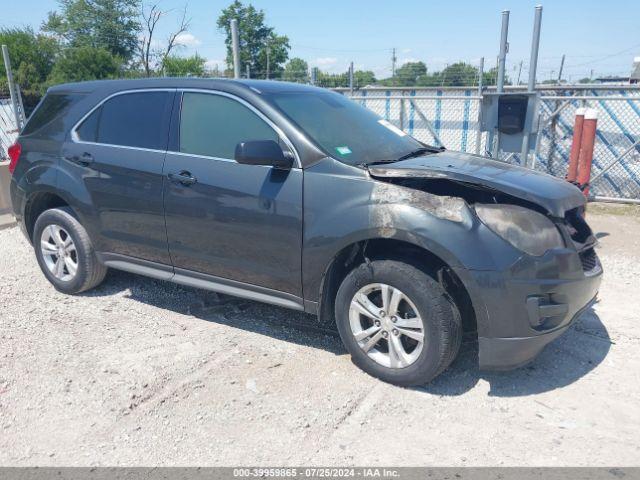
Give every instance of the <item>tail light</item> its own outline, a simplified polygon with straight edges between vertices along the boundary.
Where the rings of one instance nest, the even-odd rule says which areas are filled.
[[[10,158],[10,162],[8,168],[10,173],[13,174],[15,170],[18,163],[22,148],[20,144],[16,142],[8,148],[7,152]]]

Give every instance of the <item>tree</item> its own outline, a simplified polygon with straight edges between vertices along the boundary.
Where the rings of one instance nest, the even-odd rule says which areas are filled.
[[[349,83],[348,74],[346,73],[334,74],[319,71],[317,72],[316,85],[326,88],[331,88],[348,87]]]
[[[205,59],[197,54],[189,57],[168,56],[164,58],[163,65],[164,75],[174,77],[197,76],[204,76],[205,72]]]
[[[300,58],[295,57],[291,59],[285,66],[283,73],[282,79],[286,81],[294,82],[303,83],[308,81],[308,65],[306,61]]]
[[[30,27],[24,28],[0,28],[0,44],[7,44],[15,80],[20,86],[23,92],[28,91],[42,91],[45,82],[53,67],[54,59],[59,49],[59,45],[54,39],[34,32]],[[6,74],[3,62],[0,66],[0,88],[6,91]]]
[[[445,86],[468,86],[477,85],[478,81],[478,70],[475,66],[462,62],[458,62],[447,66],[447,67],[440,72],[440,76],[441,84]]]
[[[483,85],[496,85],[498,76],[498,67],[494,67],[484,72],[483,77]],[[511,82],[507,74],[505,73],[504,85],[511,85]]]
[[[59,0],[60,12],[50,12],[42,28],[46,32],[53,33],[68,46],[73,48],[82,47],[89,47],[106,50],[113,56],[120,57],[126,62],[132,59],[137,47],[140,24],[138,18],[140,0]]]
[[[218,28],[226,34],[225,43],[227,47],[226,63],[229,69],[233,69],[233,56],[230,23],[232,19],[238,20],[241,72],[249,65],[253,78],[277,78],[281,76],[284,64],[287,60],[290,47],[288,37],[277,35],[272,27],[267,26],[264,21],[264,11],[255,9],[252,5],[245,6],[241,1],[236,0],[223,11],[217,21]]]
[[[416,84],[416,81],[419,76],[426,75],[427,71],[427,68],[424,62],[418,61],[420,62],[409,62],[404,64],[396,70],[396,75],[395,79],[399,86],[412,86]]]
[[[161,18],[169,12],[161,10],[158,3],[152,5],[147,9],[143,6],[141,9],[141,16],[143,20],[143,27],[141,35],[139,39],[137,53],[146,77],[150,77],[157,65],[163,65],[175,47],[179,46],[179,35],[187,31],[190,24],[190,19],[187,19],[187,10],[185,6],[182,12],[181,18],[178,26],[168,37],[164,48],[158,48],[154,39],[157,26]]]
[[[375,84],[376,82],[375,74],[371,71],[364,71],[358,70],[354,72],[354,86],[357,88],[366,87],[364,86]]]
[[[50,84],[78,81],[95,80],[113,78],[117,78],[121,65],[121,59],[115,56],[107,49],[84,46],[82,47],[71,47],[64,49],[53,67],[49,80]]]

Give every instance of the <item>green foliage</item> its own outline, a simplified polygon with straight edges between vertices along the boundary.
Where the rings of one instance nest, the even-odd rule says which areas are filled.
[[[288,60],[289,42],[288,37],[277,35],[272,27],[267,26],[264,21],[264,11],[255,9],[252,5],[245,6],[242,2],[236,0],[223,10],[217,21],[218,28],[226,34],[225,43],[227,47],[227,54],[226,61],[229,69],[233,69],[233,59],[230,23],[232,19],[238,19],[241,72],[245,71],[247,64],[250,68],[252,78],[267,78],[267,63],[269,63],[269,78],[280,78],[284,69],[283,65]]]
[[[474,66],[462,62],[458,62],[448,66],[440,72],[441,79],[444,81],[447,86],[464,86],[477,84],[478,80],[478,69]]]
[[[166,76],[174,77],[203,76],[205,75],[205,59],[197,54],[189,57],[168,56],[163,60],[163,71]]]
[[[28,28],[6,28],[0,29],[0,44],[6,44],[10,54],[11,63],[15,81],[19,84],[23,93],[34,92],[43,93],[43,86],[53,67],[55,56],[59,49],[59,45],[53,38],[34,33],[32,29]],[[7,91],[4,63],[0,63],[0,90]]]
[[[498,67],[494,67],[483,73],[483,85],[487,86],[490,85],[496,85],[498,76]],[[511,85],[511,82],[507,74],[505,72],[505,76],[504,85]]]
[[[104,79],[117,78],[121,64],[121,60],[105,49],[84,46],[82,47],[71,47],[64,49],[55,64],[49,78],[49,83],[53,84],[67,82]]]
[[[60,38],[70,47],[88,47],[104,49],[113,55],[121,58],[125,61],[130,61],[135,53],[140,28],[139,17],[141,0],[59,0],[60,12],[51,12],[42,27],[44,31],[52,33]]]
[[[316,81],[317,85],[326,88],[330,88],[349,87],[349,79],[347,73],[334,74],[318,71]]]
[[[427,68],[424,62],[409,62],[404,64],[396,70],[396,79],[400,85],[405,86],[411,86],[415,85],[418,77],[426,75],[427,71]]]
[[[403,65],[396,70],[396,77],[384,79],[377,83],[386,86],[413,87],[411,86],[422,87],[473,86],[478,84],[479,71],[477,67],[463,62],[459,62],[449,65],[441,71],[428,73],[426,66],[423,62],[411,62]],[[493,68],[488,71],[483,72],[483,85],[495,85],[497,80],[497,68]],[[511,85],[509,78],[505,75],[505,85]]]
[[[325,73],[327,72],[318,71],[316,81],[318,86],[329,88],[345,88],[349,87],[349,72],[335,74]],[[366,71],[356,70],[354,73],[354,88],[362,88],[368,85],[372,85],[376,83],[376,79],[374,73],[371,71]]]
[[[354,85],[356,88],[360,88],[364,87],[368,85],[372,85],[376,83],[376,79],[374,73],[371,71],[366,71],[356,70],[354,73]]]
[[[295,57],[291,59],[285,66],[283,73],[282,80],[292,82],[305,83],[309,81],[308,69],[308,65],[306,61],[300,58]]]

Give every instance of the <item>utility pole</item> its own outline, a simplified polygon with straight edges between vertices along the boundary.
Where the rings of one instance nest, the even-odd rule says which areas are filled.
[[[246,69],[246,78],[249,79],[250,79],[250,66],[247,62]]]
[[[238,23],[237,19],[232,19],[231,22],[232,46],[233,53],[234,71],[234,79],[240,79],[240,64],[239,41]]]
[[[563,66],[564,68],[565,58],[565,54],[563,54],[561,60],[558,77],[558,85],[560,85],[562,80]]]
[[[396,48],[393,48],[392,51],[392,59],[391,57],[392,63],[392,78],[396,77],[395,76],[396,68],[396,63],[397,59],[396,54]]]

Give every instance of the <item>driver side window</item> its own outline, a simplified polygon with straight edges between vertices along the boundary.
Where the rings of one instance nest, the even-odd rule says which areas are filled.
[[[240,142],[255,140],[273,140],[279,143],[279,137],[273,128],[252,111],[240,102],[221,95],[192,92],[184,92],[182,102],[180,129],[180,152],[225,159],[234,159],[236,145]]]

